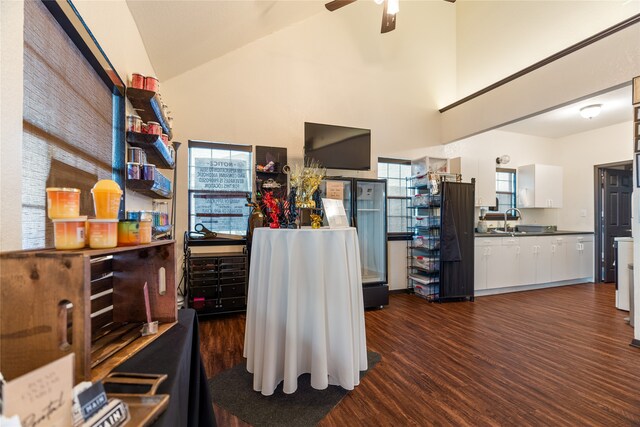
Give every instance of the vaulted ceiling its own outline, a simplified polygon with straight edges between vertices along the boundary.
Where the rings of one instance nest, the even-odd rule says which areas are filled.
[[[318,13],[327,13],[323,1],[315,0],[200,0],[196,1],[138,0],[127,0],[127,4],[137,25],[154,68],[161,81],[165,81],[188,70],[241,47],[251,42]]]
[[[318,13],[329,13],[324,6],[325,0],[198,0],[194,1],[154,0],[126,0],[141,35],[151,62],[160,80],[165,81],[286,27],[305,20]],[[570,105],[506,126],[504,130],[534,135],[556,138],[630,120],[631,109],[627,107],[630,100],[629,88],[615,90],[610,94],[599,94],[590,99],[577,100],[575,104]],[[602,102],[605,106],[600,117],[590,120],[582,119],[577,113],[579,106]]]

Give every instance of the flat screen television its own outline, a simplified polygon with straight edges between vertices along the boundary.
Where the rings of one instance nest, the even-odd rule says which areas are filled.
[[[305,122],[305,133],[304,152],[305,160],[316,160],[324,167],[330,169],[371,170],[371,133],[370,129],[364,129],[340,126]]]

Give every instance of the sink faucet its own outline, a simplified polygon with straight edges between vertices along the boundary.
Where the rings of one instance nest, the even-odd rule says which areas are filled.
[[[507,217],[509,212],[514,211],[517,213],[517,218],[520,219],[522,218],[522,215],[519,209],[515,208],[510,208],[506,210],[504,214],[504,224],[503,229],[506,233],[507,231]]]

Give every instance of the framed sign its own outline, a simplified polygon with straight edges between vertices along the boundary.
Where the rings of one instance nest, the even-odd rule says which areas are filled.
[[[325,212],[326,217],[330,228],[347,228],[349,224],[344,207],[342,200],[330,199],[326,198],[322,198],[323,207]]]

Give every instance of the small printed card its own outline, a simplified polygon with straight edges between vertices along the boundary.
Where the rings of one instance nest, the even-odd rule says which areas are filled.
[[[329,199],[343,200],[344,196],[344,184],[342,181],[338,181],[326,180],[326,197]]]
[[[9,417],[16,415],[20,417],[23,427],[45,426],[50,427],[67,427],[72,425],[72,399],[74,354],[68,355],[6,383],[3,388],[3,413]]]
[[[106,405],[108,401],[102,382],[98,381],[83,391],[78,394],[78,400],[81,410],[81,415],[85,421],[88,419]]]
[[[330,228],[345,228],[349,227],[349,223],[346,214],[342,200],[338,200],[332,199],[322,198],[323,207],[325,212],[325,215],[328,221]]]

